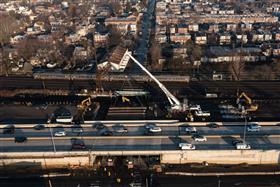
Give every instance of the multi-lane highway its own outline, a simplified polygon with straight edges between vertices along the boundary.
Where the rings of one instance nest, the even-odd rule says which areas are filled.
[[[42,130],[35,130],[32,128],[26,128],[22,127],[16,129],[14,134],[3,134],[0,128],[0,151],[4,152],[33,151],[61,151],[67,151],[71,150],[73,138],[77,138],[83,140],[86,146],[86,150],[104,150],[108,151],[121,150],[179,150],[178,143],[185,142],[195,144],[197,150],[213,150],[235,149],[231,142],[243,136],[244,128],[243,126],[226,126],[218,128],[196,127],[198,133],[207,137],[207,142],[195,142],[185,131],[185,127],[171,126],[161,126],[162,132],[156,133],[152,136],[148,136],[144,135],[145,129],[144,125],[139,125],[127,126],[128,132],[124,134],[116,132],[115,126],[109,125],[103,129],[99,130],[90,126],[83,128],[83,132],[80,133],[74,132],[72,128],[66,126],[58,128],[53,127]],[[260,132],[246,132],[246,141],[251,145],[252,149],[280,149],[280,126],[262,126]],[[14,136],[26,136],[29,140],[24,143],[14,143]],[[62,129],[66,132],[66,136],[62,137],[51,137],[55,132]],[[113,136],[102,136],[101,134],[105,129],[113,132]]]

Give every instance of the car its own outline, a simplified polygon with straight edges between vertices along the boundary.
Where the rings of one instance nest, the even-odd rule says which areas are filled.
[[[146,124],[145,126],[146,130],[147,130],[154,133],[155,132],[160,132],[163,130],[161,128],[157,126],[153,123],[149,123],[151,124]]]
[[[101,123],[97,123],[94,125],[94,129],[95,128],[98,130],[104,129],[106,127]]]
[[[15,139],[15,143],[22,143],[27,142],[27,137],[23,136],[16,136]]]
[[[128,133],[128,129],[126,127],[122,126],[116,126],[115,128],[115,132],[120,133]]]
[[[156,126],[157,127],[150,128],[149,131],[154,133],[159,132],[163,131],[162,130],[161,128]]]
[[[250,132],[259,132],[261,127],[261,126],[255,123],[253,124],[249,124],[247,128],[247,131]]]
[[[145,130],[144,133],[144,135],[149,136],[153,136],[154,134],[154,133],[148,130]]]
[[[249,144],[245,143],[237,143],[236,145],[236,149],[241,150],[247,150],[251,149],[251,146]]]
[[[201,135],[196,134],[192,136],[193,139],[198,142],[207,141],[207,138]]]
[[[14,125],[10,125],[6,127],[3,129],[3,134],[14,134],[15,132],[15,126]]]
[[[196,128],[194,127],[188,126],[190,127],[186,127],[185,129],[186,133],[191,134],[196,134],[197,132]]]
[[[236,146],[239,142],[240,145],[240,143],[244,143],[243,140],[237,139],[232,141],[232,145]]]
[[[38,124],[33,127],[35,130],[41,130],[45,129],[45,126],[42,124]]]
[[[106,130],[107,131],[103,131],[101,134],[101,136],[112,136],[113,135],[112,131]]]
[[[208,122],[207,127],[212,128],[219,128],[219,125],[216,123],[209,123]]]
[[[66,136],[66,132],[64,131],[56,131],[54,134],[54,136],[59,137]]]
[[[179,143],[179,148],[181,148],[183,150],[194,150],[195,149],[195,145],[188,143]]]
[[[73,126],[72,128],[72,132],[75,133],[82,133],[83,132],[83,128],[80,126]]]
[[[85,144],[83,140],[76,139],[72,139],[72,144],[71,148],[72,150],[75,149],[86,149],[86,148]]]
[[[146,127],[144,128],[149,129],[157,126],[153,123],[149,123],[144,126]]]

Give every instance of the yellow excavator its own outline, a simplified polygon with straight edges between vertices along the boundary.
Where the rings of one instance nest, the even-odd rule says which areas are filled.
[[[79,120],[83,120],[85,113],[91,105],[92,103],[91,97],[89,97],[85,99],[76,107],[78,107],[78,111],[75,117],[75,118]]]
[[[239,96],[237,100],[237,104],[239,104],[244,105],[243,103],[245,102],[245,110],[248,112],[253,112],[258,110],[258,104],[255,104],[253,103],[251,98],[244,92],[242,92]],[[241,101],[244,97],[244,102],[241,102]]]

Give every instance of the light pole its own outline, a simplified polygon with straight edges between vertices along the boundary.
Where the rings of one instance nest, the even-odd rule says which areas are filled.
[[[244,126],[243,139],[244,143],[246,143],[246,132],[247,128],[246,130],[247,122],[247,112],[244,108],[242,111],[242,114],[244,118],[245,122]]]
[[[49,124],[50,135],[51,133],[51,138],[53,146],[53,149],[56,154],[56,149],[54,140],[53,135],[52,129],[50,125]]]

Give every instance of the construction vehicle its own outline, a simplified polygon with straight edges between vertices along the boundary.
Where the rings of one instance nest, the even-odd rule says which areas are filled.
[[[80,121],[82,120],[83,122],[85,113],[87,111],[92,104],[92,100],[91,97],[89,97],[85,99],[76,107],[78,107],[78,111],[76,115],[75,116],[75,120],[78,121],[76,120]]]
[[[253,112],[258,110],[258,104],[255,104],[253,103],[251,98],[244,92],[242,92],[237,99],[237,104],[240,106],[244,106],[246,111],[249,112]]]
[[[189,115],[187,117],[188,111],[188,107],[186,103],[182,104],[164,85],[160,82],[138,61],[127,51],[129,50],[127,50],[124,55],[124,56],[126,55],[130,57],[133,61],[135,63],[156,83],[165,94],[171,106],[169,109],[169,112],[174,113],[183,113],[187,119]]]

